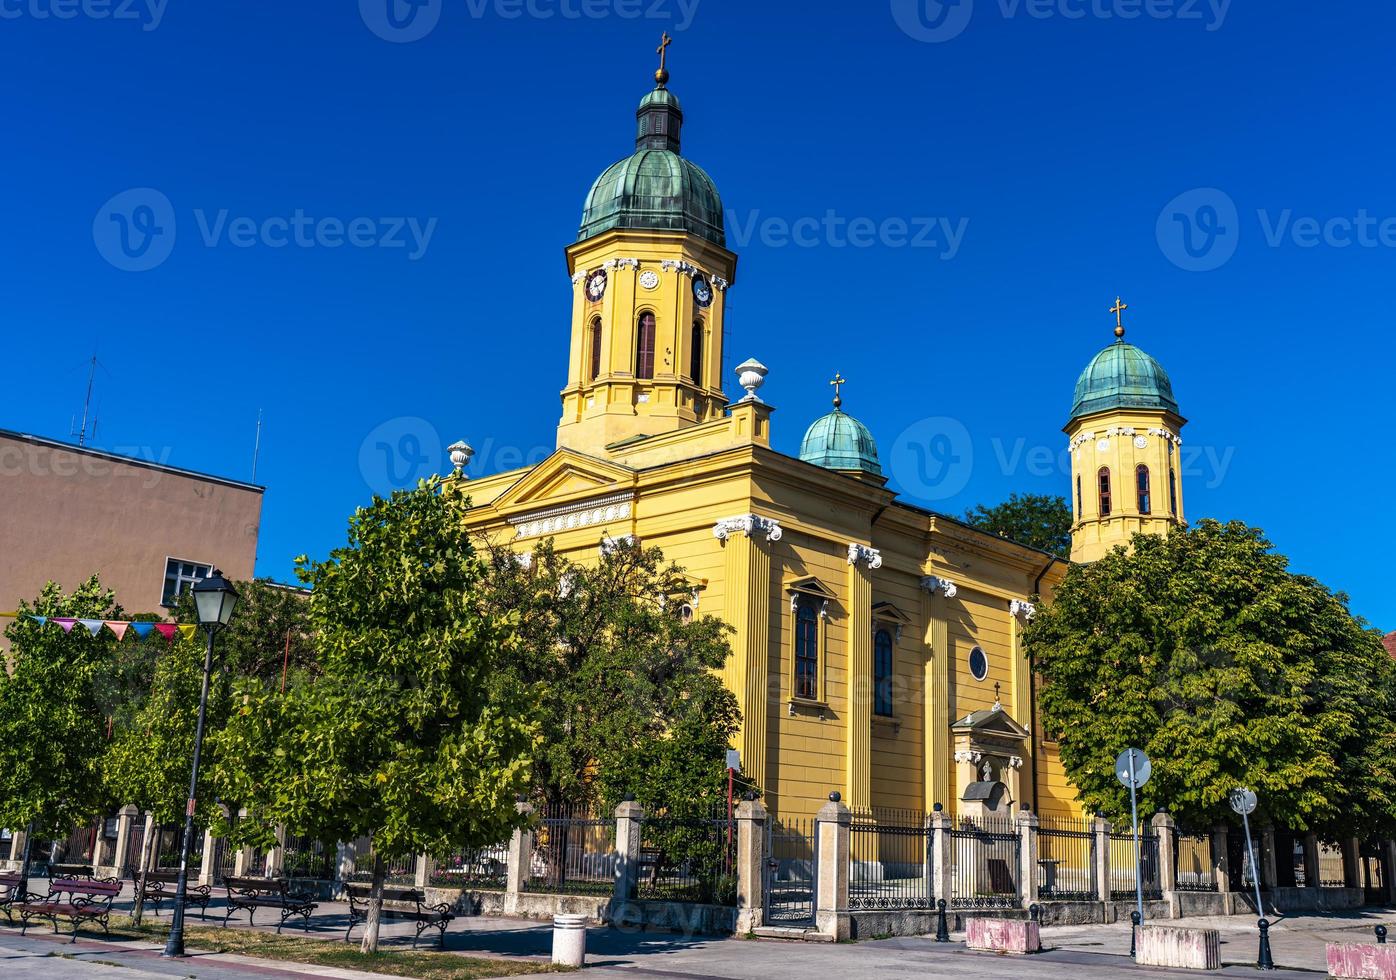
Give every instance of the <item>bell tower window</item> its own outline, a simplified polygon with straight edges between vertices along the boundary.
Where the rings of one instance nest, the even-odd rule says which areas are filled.
[[[1082,519],[1083,515],[1083,502],[1082,477],[1078,474],[1076,478],[1076,517],[1078,521]]]
[[[700,318],[694,321],[692,330],[691,343],[690,377],[699,387],[703,386],[704,372],[704,321]]]
[[[596,380],[601,372],[602,336],[602,319],[598,316],[591,321],[589,332],[589,380]]]
[[[1136,470],[1136,475],[1138,506],[1138,512],[1142,515],[1151,515],[1151,481],[1149,468],[1141,463]]]
[[[1169,478],[1170,510],[1172,515],[1176,517],[1178,512],[1176,471],[1170,465]]]
[[[654,368],[656,337],[656,319],[653,313],[646,312],[640,316],[637,334],[636,367],[635,374],[638,379],[652,379],[654,375]]]
[[[1108,467],[1101,467],[1098,474],[1099,490],[1099,515],[1102,519],[1111,515],[1111,475]]]

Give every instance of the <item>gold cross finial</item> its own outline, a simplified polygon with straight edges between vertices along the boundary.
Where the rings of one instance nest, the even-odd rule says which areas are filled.
[[[847,383],[846,379],[842,378],[841,373],[836,372],[836,377],[830,383],[835,389],[834,408],[841,408],[842,403],[841,394],[841,386]]]
[[[1117,316],[1117,325],[1115,331],[1117,338],[1123,338],[1125,334],[1122,319],[1123,312],[1129,308],[1127,304],[1123,303],[1122,299],[1118,295],[1115,304],[1109,311]]]
[[[663,33],[661,43],[657,50],[661,60],[660,67],[656,74],[656,81],[659,87],[663,87],[668,81],[670,76],[667,67],[667,48],[673,43],[673,39],[668,35],[667,31]]]

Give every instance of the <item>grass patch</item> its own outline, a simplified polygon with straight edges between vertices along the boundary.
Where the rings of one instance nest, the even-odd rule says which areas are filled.
[[[359,970],[423,980],[470,980],[550,972],[555,969],[549,964],[527,961],[497,959],[435,951],[391,950],[367,955],[359,952],[357,943],[307,939],[254,930],[193,925],[186,920],[185,943],[187,948],[291,962]],[[147,921],[136,927],[127,917],[113,917],[111,931],[112,938],[162,942],[168,934],[168,926]]]

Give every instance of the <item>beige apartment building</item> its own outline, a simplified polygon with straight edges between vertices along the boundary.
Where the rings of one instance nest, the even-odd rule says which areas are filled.
[[[253,578],[264,489],[260,486],[0,429],[0,611],[14,611],[20,599],[32,600],[50,579],[69,590],[96,572],[129,614],[161,611],[215,566],[234,581]]]

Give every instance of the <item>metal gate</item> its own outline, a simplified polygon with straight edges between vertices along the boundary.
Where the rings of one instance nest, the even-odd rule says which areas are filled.
[[[771,925],[796,926],[813,924],[815,909],[815,886],[817,879],[817,847],[818,819],[801,820],[768,821],[766,834],[765,921]]]
[[[953,908],[991,909],[1017,908],[1021,906],[1020,859],[1021,837],[1011,819],[981,818],[977,821],[964,820],[959,827],[950,831],[952,872],[952,896],[949,904]]]
[[[121,867],[119,872],[120,876],[134,880],[138,875],[141,869],[140,865],[145,841],[145,825],[144,821],[137,822],[133,821],[128,833],[126,852],[122,857]]]

